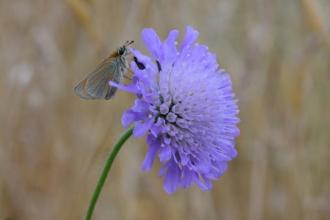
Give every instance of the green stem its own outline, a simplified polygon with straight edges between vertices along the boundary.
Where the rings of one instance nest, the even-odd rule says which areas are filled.
[[[97,185],[95,189],[92,197],[87,211],[86,220],[91,220],[92,215],[97,201],[104,184],[110,169],[114,160],[122,146],[126,141],[132,134],[133,132],[134,126],[133,126],[124,133],[112,150],[103,170],[103,171]]]

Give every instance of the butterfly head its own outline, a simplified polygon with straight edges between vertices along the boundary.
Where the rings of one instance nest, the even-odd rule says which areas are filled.
[[[131,42],[127,41],[124,45],[117,50],[117,54],[121,56],[126,56],[128,52],[127,50],[127,46],[135,42],[133,41],[129,41]]]

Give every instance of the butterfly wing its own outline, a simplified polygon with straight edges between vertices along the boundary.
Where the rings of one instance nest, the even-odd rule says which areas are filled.
[[[105,60],[88,76],[88,80],[85,87],[86,92],[91,96],[96,99],[105,99],[110,88],[109,81],[111,81],[115,75],[116,74],[115,61],[116,58],[109,58]]]
[[[93,97],[89,95],[85,89],[85,86],[87,82],[88,78],[86,78],[80,82],[75,88],[74,86],[73,92],[78,96],[81,98],[86,99],[94,99]]]
[[[113,98],[117,89],[116,87],[112,87],[109,85],[109,81],[113,81],[119,83],[121,80],[124,73],[127,69],[127,61],[123,55],[119,55],[119,52],[115,52],[106,59],[96,68],[83,80],[73,89],[74,93],[78,96],[85,99],[109,99]]]

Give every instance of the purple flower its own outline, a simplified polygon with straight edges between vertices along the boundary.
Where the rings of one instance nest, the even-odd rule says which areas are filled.
[[[234,139],[240,132],[236,125],[240,120],[236,117],[238,113],[237,100],[233,100],[232,85],[229,75],[224,73],[224,69],[219,69],[215,54],[209,54],[207,46],[194,44],[199,34],[191,27],[187,27],[186,36],[178,52],[176,46],[176,39],[179,33],[175,30],[171,31],[163,44],[153,29],[143,29],[142,38],[147,48],[156,61],[156,65],[151,59],[137,50],[131,49],[132,54],[137,58],[131,64],[134,74],[131,85],[127,86],[119,85],[110,81],[110,85],[135,93],[138,97],[133,107],[125,112],[122,118],[122,123],[125,128],[133,122],[137,122],[132,135],[137,138],[147,133],[146,141],[149,147],[146,157],[142,165],[142,170],[149,170],[152,166],[156,154],[164,164],[159,173],[160,178],[165,174],[164,189],[167,193],[173,194],[180,185],[184,188],[189,187],[194,181],[201,189],[209,191],[212,187],[212,183],[209,179],[216,180],[227,170],[227,162],[236,157],[237,152],[234,148]]]

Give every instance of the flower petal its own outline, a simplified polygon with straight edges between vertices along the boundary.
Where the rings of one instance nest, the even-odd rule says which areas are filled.
[[[170,162],[172,163],[171,166],[168,167],[165,178],[164,183],[164,191],[170,194],[173,194],[178,188],[180,184],[181,180],[181,171],[179,167],[174,162]]]
[[[125,127],[123,128],[127,128],[127,126],[133,122],[141,120],[144,118],[143,115],[140,114],[135,112],[132,110],[129,110],[125,111],[123,115],[121,120],[122,124]]]
[[[142,39],[147,48],[151,54],[152,55],[154,56],[156,60],[162,60],[163,58],[162,48],[162,44],[158,36],[154,30],[152,29],[144,29],[142,32]]]
[[[158,70],[157,71],[157,66],[153,63],[151,58],[142,54],[140,51],[132,49],[131,47],[130,49],[131,53],[136,57],[139,62],[143,63],[146,69],[150,68],[152,71],[152,72],[156,73]],[[131,66],[136,64],[133,60],[131,63]],[[135,74],[135,71],[134,72]]]
[[[209,191],[208,190],[207,186],[203,185],[205,184],[201,182],[197,173],[196,172],[193,176],[193,181],[203,190]]]
[[[144,135],[150,128],[154,121],[154,118],[152,118],[143,122],[136,123],[135,127],[133,131],[133,136],[136,138],[138,138]]]
[[[133,93],[139,93],[139,92],[136,87],[135,85],[128,85],[130,86],[122,85],[118,84],[112,81],[110,81],[109,84],[111,86],[113,86],[126,91]]]
[[[160,140],[154,137],[154,136],[150,134],[148,135],[147,136],[147,142],[149,145],[148,151],[144,161],[142,165],[142,170],[147,170],[151,169],[153,164],[154,158],[159,148],[160,144]]]
[[[186,29],[186,35],[182,44],[180,48],[180,51],[182,51],[184,47],[190,46],[195,42],[197,38],[199,33],[192,28],[193,27],[188,26]]]
[[[127,110],[123,115],[121,120],[123,125],[125,128],[131,123],[137,121],[144,120],[148,119],[149,108],[150,104],[142,100],[139,99],[135,101],[135,105],[133,106],[131,110]],[[135,130],[137,128],[133,129]],[[133,133],[134,134],[134,130]]]
[[[194,172],[193,172],[187,168],[186,166],[182,168],[183,178],[182,176],[181,184],[184,189],[189,187],[192,184]]]
[[[163,162],[170,159],[172,155],[171,147],[169,145],[165,145],[165,146],[160,148],[160,153],[158,155],[160,159],[160,162]]]
[[[165,64],[162,65],[163,68],[167,68],[168,64],[171,68],[177,57],[177,51],[175,43],[175,41],[179,33],[177,30],[174,30],[169,33],[168,38],[164,41],[163,45],[163,49],[164,53]]]

